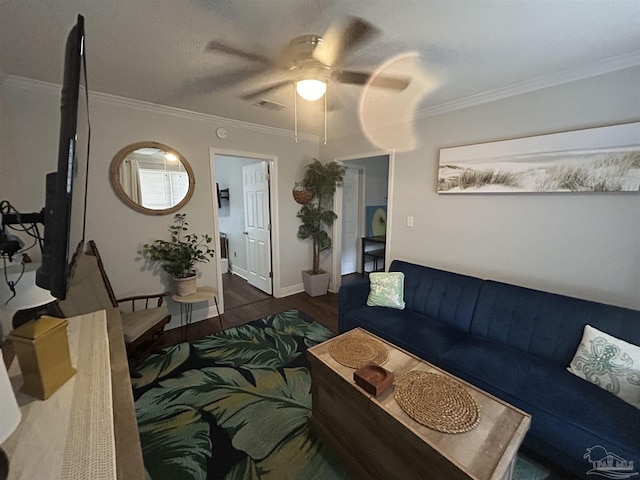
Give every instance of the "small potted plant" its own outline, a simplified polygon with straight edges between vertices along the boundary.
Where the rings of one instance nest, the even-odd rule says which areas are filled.
[[[163,270],[172,276],[176,284],[177,294],[184,297],[197,291],[195,262],[207,262],[214,257],[214,250],[209,247],[213,237],[206,235],[188,234],[188,224],[186,220],[186,214],[175,214],[174,219],[175,224],[169,227],[170,241],[158,239],[152,243],[143,245],[143,254],[153,261],[158,262]]]
[[[334,161],[324,164],[313,158],[313,162],[306,166],[302,186],[313,194],[311,200],[304,204],[296,215],[301,221],[297,235],[299,240],[311,239],[313,244],[313,259],[312,270],[304,271],[302,273],[305,290],[310,296],[316,296],[326,294],[329,282],[329,274],[319,268],[321,252],[328,250],[332,247],[332,240],[326,230],[337,218],[337,214],[330,209],[336,189],[342,184],[346,168]]]

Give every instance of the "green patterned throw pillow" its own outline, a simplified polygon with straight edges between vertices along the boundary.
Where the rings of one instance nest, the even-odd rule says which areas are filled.
[[[586,325],[581,342],[568,370],[568,371],[612,393],[640,410],[640,347],[626,342]]]
[[[404,283],[404,274],[401,272],[392,272],[386,273],[382,272],[374,273],[369,273],[370,287],[370,292],[367,301],[367,306],[380,306],[397,309],[401,310],[405,308],[405,303],[403,299]]]

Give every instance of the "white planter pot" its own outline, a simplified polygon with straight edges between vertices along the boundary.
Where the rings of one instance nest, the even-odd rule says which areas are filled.
[[[177,295],[182,296],[187,296],[196,293],[197,289],[196,281],[198,276],[194,275],[193,276],[184,278],[180,278],[174,277],[173,279],[175,283],[176,287],[176,291]]]
[[[330,277],[329,273],[322,271],[317,274],[314,274],[310,271],[302,271],[303,284],[306,293],[313,297],[327,294]]]

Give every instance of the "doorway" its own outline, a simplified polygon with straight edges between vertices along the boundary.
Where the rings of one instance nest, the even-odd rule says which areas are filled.
[[[380,151],[371,153],[335,158],[347,168],[343,185],[336,193],[335,208],[341,215],[334,228],[333,274],[332,281],[334,291],[338,290],[343,281],[347,281],[354,277],[360,277],[375,269],[387,269],[390,237],[387,226],[390,221],[390,205],[393,165],[393,152]],[[363,255],[363,238],[375,237],[376,242],[364,244],[365,250],[376,249],[376,255]]]
[[[341,213],[342,234],[341,265],[341,276],[356,273],[358,269],[358,239],[360,236],[362,220],[361,217],[362,206],[364,203],[363,192],[364,194],[364,169],[360,167],[351,166],[347,164],[342,188],[343,192],[343,197]]]
[[[216,209],[217,230],[220,244],[218,288],[224,311],[271,298],[273,291],[273,252],[271,200],[273,194],[270,178],[270,172],[274,165],[274,159],[254,154],[214,151],[212,155],[212,165],[213,179],[216,189],[214,193],[214,202]]]

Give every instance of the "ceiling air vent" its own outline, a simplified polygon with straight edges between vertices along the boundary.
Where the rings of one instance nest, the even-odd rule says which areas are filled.
[[[285,108],[286,108],[286,106],[282,104],[277,103],[264,99],[262,99],[257,102],[252,105],[254,105],[258,107],[263,108],[274,111],[279,111]]]

